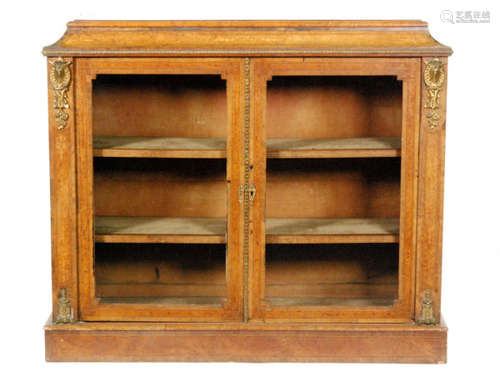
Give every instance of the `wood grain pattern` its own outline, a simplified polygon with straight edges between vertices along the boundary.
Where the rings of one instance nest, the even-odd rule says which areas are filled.
[[[322,58],[286,59],[271,58],[252,60],[252,82],[254,86],[252,101],[254,136],[254,147],[253,178],[257,189],[253,210],[253,239],[251,312],[254,321],[331,321],[383,321],[390,322],[411,320],[414,315],[414,269],[416,183],[415,178],[418,147],[417,135],[419,116],[420,61],[416,59],[356,59],[340,58],[330,59]],[[290,171],[278,160],[274,165],[266,157],[265,145],[269,130],[275,127],[275,123],[270,124],[267,109],[274,104],[270,99],[269,81],[282,76],[287,78],[313,76],[372,76],[393,77],[402,82],[401,105],[401,163],[396,176],[385,178],[383,172],[376,172],[375,183],[380,180],[384,186],[374,188],[374,192],[367,191],[371,182],[361,176],[356,178],[345,168],[346,164],[331,164],[331,171],[337,178],[323,186],[324,194],[336,195],[329,199],[313,191],[312,173],[319,177],[315,181],[319,184],[330,176],[323,163],[317,167],[323,170],[323,174],[312,166],[299,165],[299,170],[294,169],[297,165],[290,165]],[[265,301],[265,283],[266,275],[264,242],[268,242],[263,218],[285,217],[359,217],[378,216],[400,218],[400,246],[398,298],[390,307],[369,308],[285,307],[273,306]],[[320,103],[318,111],[325,121],[327,107]],[[309,120],[315,108],[312,102],[307,112]],[[362,188],[364,197],[357,198],[357,190]],[[288,170],[287,181],[275,181],[284,177]],[[297,200],[309,200],[298,207]],[[374,199],[366,198],[366,193],[375,195]],[[291,238],[282,243],[296,243]],[[317,203],[328,200],[321,208]],[[338,166],[345,172],[332,170]],[[286,125],[286,118],[282,118],[282,125]],[[276,187],[281,182],[287,186]],[[307,86],[300,85],[301,92]],[[388,88],[385,83],[380,89]],[[393,129],[388,136],[394,136]]]
[[[226,260],[226,244],[163,244],[97,243],[95,250],[95,263],[96,297],[100,298],[111,297],[126,298],[139,297],[173,297],[177,298],[192,297],[227,297]]]
[[[281,66],[279,71],[267,72],[266,139],[282,138],[303,139],[326,139],[382,137],[401,137],[402,119],[402,82],[397,76],[397,69],[391,73],[388,69],[368,76],[359,69],[355,75],[356,67],[362,63],[353,59],[351,73],[339,73],[317,70],[307,70],[314,61],[319,68],[319,61],[315,60],[308,64],[304,64],[302,70],[294,71]],[[341,65],[342,59],[337,61]]]
[[[366,137],[364,138],[324,139],[293,139],[295,138],[271,139],[267,139],[267,158],[354,158],[377,157],[399,157],[401,154],[401,145],[400,138],[396,137]]]
[[[329,243],[396,242],[399,240],[399,219],[359,219],[341,218],[337,219],[319,218],[314,219],[310,218],[306,219],[296,218],[291,219],[287,218],[270,218],[266,220],[266,243]]]
[[[427,117],[429,111],[425,106],[428,101],[423,76],[421,81],[422,91],[420,137],[419,180],[418,209],[418,219],[417,223],[418,237],[416,252],[416,314],[417,318],[421,315],[422,301],[425,296],[425,291],[429,290],[433,303],[434,317],[439,320],[441,301],[442,231],[443,221],[444,171],[445,147],[446,115],[447,59],[441,59],[445,72],[445,81],[440,93],[439,112],[441,119],[436,129],[430,127]],[[421,70],[423,74],[426,60],[422,60]]]
[[[402,324],[359,324],[315,325],[237,324],[212,325],[200,324],[193,325],[167,324],[82,323],[66,326],[45,325],[46,361],[230,361],[253,362],[383,362],[418,363],[446,363],[446,352],[447,330],[446,326],[424,327]]]
[[[352,307],[391,306],[395,300],[391,298],[352,298],[354,297],[346,298],[316,297],[301,298],[295,297],[290,298],[278,297],[272,297],[265,300],[272,305],[281,306],[293,306],[297,307],[308,306]]]
[[[101,297],[99,302],[106,304],[121,304],[128,305],[132,304],[143,305],[179,305],[183,306],[198,305],[220,305],[224,302],[225,298],[219,297],[193,296],[173,297],[136,297]]]
[[[266,297],[365,298],[397,298],[398,288],[398,244],[329,245],[303,244],[294,245],[286,244],[281,245],[269,244],[266,250]],[[225,245],[208,244],[122,244],[97,243],[95,256],[96,297],[137,297],[226,296],[225,263]]]
[[[47,361],[257,361],[446,362],[446,328],[440,315],[442,223],[447,57],[453,51],[432,38],[423,21],[269,21],[73,21],[62,38],[44,50],[50,62],[66,60],[73,76],[67,91],[51,86],[57,73],[49,72],[49,109],[52,231],[53,315],[57,314],[61,290],[65,288],[75,322],[55,325],[51,318],[45,328]],[[425,72],[429,61],[443,63],[443,71]],[[434,319],[421,321],[424,297]],[[441,81],[430,90],[429,76]]]
[[[79,129],[78,166],[80,196],[78,200],[79,210],[79,221],[80,251],[89,254],[80,257],[79,287],[81,298],[80,310],[84,319],[89,320],[142,321],[224,321],[239,320],[242,312],[242,272],[240,266],[240,227],[241,213],[238,207],[238,189],[241,164],[240,159],[239,146],[242,115],[240,104],[242,98],[241,77],[243,69],[240,60],[227,59],[80,59],[77,73],[79,96],[79,124],[88,128]],[[219,305],[196,305],[192,306],[150,305],[146,310],[142,305],[101,304],[96,298],[96,286],[93,268],[94,196],[98,196],[95,212],[99,215],[111,215],[108,202],[99,202],[105,195],[114,207],[122,208],[118,216],[151,215],[141,207],[148,204],[151,211],[156,209],[156,215],[163,216],[178,215],[179,207],[163,209],[169,211],[166,215],[159,212],[155,206],[144,202],[155,198],[137,198],[137,193],[129,193],[130,197],[125,197],[130,187],[125,187],[119,192],[114,192],[96,185],[94,194],[93,180],[113,181],[111,177],[99,177],[99,170],[94,180],[93,167],[93,129],[89,127],[95,122],[92,105],[92,83],[100,74],[113,75],[123,74],[172,75],[218,75],[226,80],[227,104],[226,111],[227,147],[226,176],[216,186],[222,190],[221,194],[226,203],[216,203],[215,207],[219,214],[209,214],[210,217],[227,216],[228,233],[227,238],[228,257],[227,262],[227,298]],[[139,200],[139,208],[133,206],[135,213],[123,213],[129,207],[124,200]],[[128,173],[126,170],[117,173]],[[179,187],[178,196],[182,193]],[[192,208],[191,213],[197,213]]]
[[[445,322],[442,318],[440,324],[433,326],[423,326],[412,323],[404,324],[371,324],[367,323],[353,324],[346,324],[342,323],[336,324],[320,323],[298,323],[290,322],[286,323],[232,322],[227,322],[223,324],[208,322],[169,322],[165,323],[157,322],[153,323],[149,322],[87,322],[83,321],[62,325],[56,324],[51,321],[47,321],[44,327],[44,332],[53,331],[76,332],[81,331],[98,330],[104,332],[120,331],[124,332],[131,331],[176,331],[180,332],[185,331],[212,331],[219,332],[228,330],[249,331],[296,331],[303,332],[307,331],[328,332],[342,332],[346,330],[353,332],[379,331],[384,328],[391,332],[403,332],[409,329],[415,332],[431,332],[437,330],[447,330]]]
[[[72,74],[71,82],[66,93],[69,108],[67,109],[69,117],[64,128],[60,131],[56,124],[55,111],[52,107],[55,101],[55,96],[53,88],[49,82],[48,102],[49,106],[49,129],[50,163],[51,218],[52,272],[52,302],[53,316],[57,317],[58,303],[62,288],[65,289],[71,305],[74,319],[78,320],[79,303],[77,265],[77,212],[75,203],[76,191],[76,165],[75,148],[76,144],[75,131],[75,102],[74,98],[75,86],[74,76],[75,68],[75,62],[71,59],[65,60],[72,63],[69,67]],[[48,77],[50,78],[53,60],[48,60]]]
[[[225,218],[202,218],[158,217],[107,217],[97,216],[95,219],[95,242],[128,242],[173,243],[225,243],[227,227]]]
[[[138,158],[142,157],[153,158],[226,158],[226,144],[225,139],[209,138],[181,138],[159,137],[127,136],[96,136],[93,142],[93,151],[94,157],[133,157]]]
[[[266,160],[266,174],[265,193],[266,197],[265,214],[267,218],[396,218],[400,215],[401,171],[401,161],[397,158],[364,158],[350,159],[296,159],[292,160],[270,159]],[[300,209],[297,205],[297,200],[308,200],[300,205]]]
[[[201,218],[161,217],[136,217],[96,216],[95,221],[95,242],[120,243],[120,242],[141,243],[225,243],[226,227],[226,221],[222,218]],[[314,218],[304,219],[272,218],[266,220],[266,243],[339,243],[354,242],[358,243],[367,242],[399,242],[399,219],[356,219],[344,218],[338,219]]]
[[[120,157],[153,158],[226,158],[226,148],[225,139],[209,138],[182,138],[160,137],[128,136],[95,136],[93,144],[94,157]],[[302,158],[385,157],[399,157],[401,153],[401,143],[399,137],[371,137],[367,138],[323,139],[267,139],[267,158]]]
[[[137,160],[130,158],[96,158],[93,160],[94,210],[96,215],[109,216],[185,217],[197,217],[226,218],[228,211],[227,175],[227,165],[233,165],[231,161],[210,159],[158,159],[144,158]]]
[[[224,78],[224,68],[217,73],[210,73],[211,69],[207,66],[206,73],[199,73],[200,69],[191,73],[180,70],[176,72],[154,72],[150,74],[118,71],[97,74],[92,86],[93,128],[93,136],[135,136],[201,138],[227,138],[228,114],[227,82]]]
[[[68,28],[63,37],[54,44],[44,48],[43,53],[47,55],[98,56],[189,56],[258,56],[281,55],[304,56],[389,55],[396,56],[451,55],[451,49],[437,42],[429,33],[425,22],[412,20],[395,22],[390,20],[314,21],[270,21],[75,21],[68,24]]]
[[[376,297],[391,301],[386,304],[391,305],[397,296],[397,274],[393,274],[392,283],[380,283],[374,282],[360,283],[356,282],[334,283],[299,283],[292,281],[284,283],[274,283],[270,281],[266,282],[266,293],[267,297],[292,298],[340,298],[344,301]],[[187,283],[161,283],[157,282],[147,283],[140,282],[96,283],[96,294],[99,298],[114,297],[120,298],[151,297],[163,298],[176,297],[218,297],[226,297],[226,283],[204,282],[198,280],[197,282]],[[339,267],[345,270],[347,266],[338,266],[339,262],[332,261],[326,268],[330,270],[332,274],[338,274]],[[202,277],[210,277],[225,272],[223,267],[222,271],[214,270],[214,271],[204,269]],[[129,268],[117,266],[113,272],[133,273]],[[143,266],[136,266],[133,276],[137,277],[143,275]],[[277,269],[267,270],[268,278],[272,278]],[[307,264],[314,268],[318,266],[317,261],[311,261]],[[293,268],[294,274],[298,273],[301,269]],[[114,275],[106,268],[108,277]],[[287,266],[289,270],[291,266]]]
[[[323,298],[354,299],[387,298],[393,300],[397,299],[398,293],[398,279],[399,255],[398,244],[378,244],[270,244],[266,244],[266,273],[265,296],[267,301],[271,298]]]
[[[182,304],[183,298],[198,297],[214,297],[225,298],[227,294],[227,288],[224,282],[218,283],[207,283],[203,282],[178,284],[174,283],[160,283],[156,282],[150,283],[128,282],[116,283],[96,283],[96,295],[102,302],[103,298],[129,298],[133,303],[132,298],[143,298],[147,297],[156,298],[177,298],[176,304]],[[125,267],[117,267],[117,271],[121,271],[131,273]],[[134,276],[143,275],[141,268],[133,273]],[[210,276],[215,272],[205,270],[203,276]],[[222,304],[224,299],[217,299],[216,303],[209,304]],[[225,275],[225,267],[217,273],[222,273],[223,279]],[[385,291],[381,290],[377,292],[383,293]],[[162,299],[152,299],[152,303],[156,300]],[[194,303],[184,303],[188,305]],[[359,293],[364,292],[361,289]]]

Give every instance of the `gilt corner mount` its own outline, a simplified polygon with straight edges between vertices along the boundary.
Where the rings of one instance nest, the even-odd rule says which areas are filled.
[[[425,62],[424,77],[424,81],[426,89],[427,100],[424,107],[429,110],[426,116],[429,127],[432,130],[439,126],[441,119],[441,108],[440,99],[441,93],[445,79],[445,70],[442,62],[438,57]]]
[[[55,111],[55,121],[58,130],[62,130],[66,127],[69,116],[69,107],[70,109],[67,91],[68,92],[71,80],[71,71],[69,67],[73,63],[60,57],[51,62],[49,77],[50,83],[54,91],[54,102],[52,107]]]

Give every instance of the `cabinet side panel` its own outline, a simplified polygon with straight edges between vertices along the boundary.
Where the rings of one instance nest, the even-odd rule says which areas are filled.
[[[76,183],[75,150],[74,95],[73,74],[74,70],[72,58],[49,58],[48,63],[48,88],[49,124],[50,167],[52,242],[52,278],[53,318],[55,322],[67,323],[78,319],[77,258],[76,217]]]
[[[446,91],[447,79],[447,59],[442,58],[426,58],[422,60],[422,90],[420,136],[419,171],[418,218],[417,227],[417,263],[416,286],[416,321],[424,324],[439,324],[440,313],[441,281],[443,201],[444,181]]]

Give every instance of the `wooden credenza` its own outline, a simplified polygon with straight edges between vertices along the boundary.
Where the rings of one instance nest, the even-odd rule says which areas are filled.
[[[446,327],[440,314],[443,187],[447,59],[452,49],[434,41],[423,21],[73,21],[59,41],[43,50],[48,59],[49,116],[51,165],[53,313],[45,327],[47,361],[275,361],[446,362]]]

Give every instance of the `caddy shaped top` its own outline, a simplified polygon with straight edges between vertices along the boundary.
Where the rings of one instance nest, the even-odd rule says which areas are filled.
[[[57,42],[43,49],[43,55],[50,56],[113,57],[134,56],[148,56],[152,57],[171,56],[278,56],[404,56],[408,57],[431,56],[448,56],[452,54],[451,48],[436,41],[430,34],[426,22],[415,20],[348,20],[288,21],[282,20],[252,21],[104,21],[76,20],[68,23],[66,32]]]

